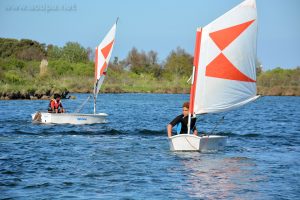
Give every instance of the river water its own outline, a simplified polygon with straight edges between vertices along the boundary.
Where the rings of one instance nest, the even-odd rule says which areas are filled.
[[[229,137],[225,150],[217,153],[202,153],[194,152],[176,153],[170,151],[166,133],[166,126],[173,118],[181,113],[181,106],[183,102],[189,99],[189,95],[151,94],[99,94],[98,99],[97,111],[109,114],[109,123],[105,124],[85,125],[44,125],[32,123],[30,114],[37,110],[46,110],[49,101],[35,100],[37,101],[22,100],[0,101],[0,199],[7,199],[299,199],[300,195],[300,97],[264,97],[239,109],[225,113],[200,116],[197,121],[197,127],[200,132],[210,133],[221,117],[225,115],[225,120],[216,128],[215,132],[220,135],[225,135]],[[70,112],[74,111],[88,96],[88,94],[74,94],[78,99],[63,101],[64,107]],[[89,102],[82,111],[86,113],[92,112],[92,102]]]

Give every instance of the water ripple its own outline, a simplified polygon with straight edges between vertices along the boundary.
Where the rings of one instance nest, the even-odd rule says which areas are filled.
[[[296,199],[300,196],[299,189],[300,172],[299,168],[300,142],[300,97],[265,97],[240,109],[226,113],[224,122],[217,127],[214,133],[230,137],[225,151],[215,153],[181,152],[170,152],[166,135],[166,126],[181,110],[181,103],[189,99],[189,95],[139,94],[103,94],[99,96],[98,110],[109,114],[109,124],[81,125],[45,125],[31,123],[30,114],[36,110],[47,106],[47,101],[0,101],[0,106],[7,109],[0,109],[0,185],[1,199],[188,199]],[[201,134],[210,134],[224,113],[207,115],[199,116],[197,126]],[[88,96],[83,94],[75,94],[78,98],[74,100],[65,100],[64,104],[69,110],[73,110]],[[88,105],[83,111],[87,113],[92,111],[92,105]]]

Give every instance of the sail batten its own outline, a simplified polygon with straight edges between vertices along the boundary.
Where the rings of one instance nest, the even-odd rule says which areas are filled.
[[[195,73],[194,77],[196,79],[191,88],[191,94],[190,99],[191,105],[190,114],[197,114],[222,112],[237,108],[256,99],[256,68],[255,70],[256,52],[257,17],[255,0],[246,0],[209,24],[202,28],[200,40],[196,39],[196,47],[199,46],[199,50],[195,52],[194,56],[198,61],[194,60]]]

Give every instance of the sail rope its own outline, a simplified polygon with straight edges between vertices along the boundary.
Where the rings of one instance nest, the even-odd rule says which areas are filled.
[[[75,110],[75,113],[79,113],[84,106],[89,100],[91,96],[90,94],[87,99],[80,105],[80,107]]]
[[[222,118],[218,121],[217,122],[213,129],[212,130],[208,135],[208,136],[213,134],[217,127],[222,123],[223,123],[225,116],[226,115],[222,116]]]
[[[198,150],[198,148],[197,148],[191,144],[189,140],[188,141],[187,137],[184,137],[185,139],[189,144],[193,149],[194,147],[194,150]]]

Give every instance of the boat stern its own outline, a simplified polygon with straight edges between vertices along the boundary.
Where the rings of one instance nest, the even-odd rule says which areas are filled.
[[[224,149],[227,143],[227,138],[229,137],[225,136],[213,135],[209,135],[207,136],[202,136],[200,140],[200,151],[203,152],[212,152],[222,150]]]
[[[169,138],[170,150],[173,151],[192,151],[209,152],[213,152],[217,151],[222,150],[225,148],[227,141],[227,136],[209,135],[211,136],[198,136],[190,134],[179,134],[181,135],[176,135]]]
[[[200,149],[200,137],[194,135],[188,134],[179,134],[181,135],[176,135],[169,138],[170,150],[173,151],[199,151]]]

